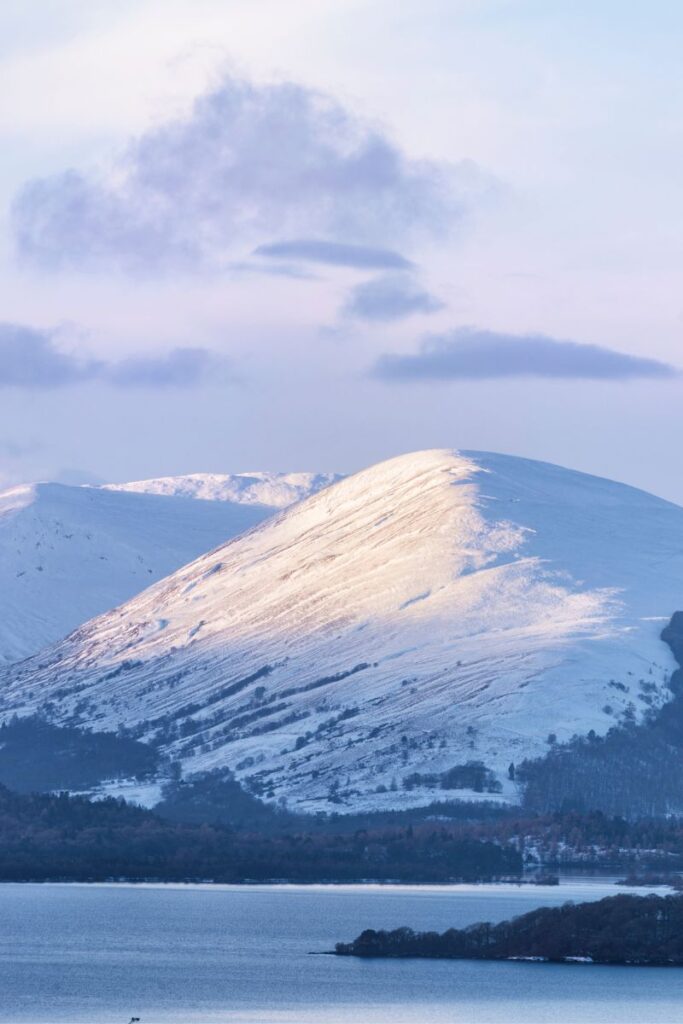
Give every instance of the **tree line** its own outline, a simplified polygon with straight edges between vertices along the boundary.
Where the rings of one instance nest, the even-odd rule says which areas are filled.
[[[66,794],[16,794],[0,786],[0,880],[101,880],[114,879],[178,881],[201,880],[228,882],[287,880],[304,882],[327,881],[396,880],[417,882],[478,881],[519,874],[523,865],[519,852],[489,839],[480,840],[444,829],[389,828],[351,833],[260,833],[221,826],[168,821],[151,812],[112,798],[96,801]]]
[[[643,965],[683,965],[683,897],[679,895],[666,897],[619,895],[594,902],[540,908],[513,919],[496,924],[486,922],[475,924],[463,929],[450,929],[440,934],[436,932],[416,932],[406,927],[389,931],[366,929],[351,943],[338,943],[335,948],[336,954],[364,957],[408,957],[488,959],[525,959]]]

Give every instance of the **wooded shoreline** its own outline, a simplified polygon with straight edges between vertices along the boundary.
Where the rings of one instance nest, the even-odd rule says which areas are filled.
[[[513,919],[494,924],[483,922],[461,929],[450,929],[443,933],[414,931],[406,927],[388,931],[367,929],[350,943],[337,943],[335,955],[368,958],[410,958],[455,959],[646,966],[683,966],[683,895],[666,896],[621,894],[598,901],[579,904],[567,903],[559,907],[542,907]]]

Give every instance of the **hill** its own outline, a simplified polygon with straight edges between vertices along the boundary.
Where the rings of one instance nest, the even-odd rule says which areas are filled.
[[[578,733],[602,735],[619,722],[641,722],[672,699],[669,683],[677,662],[659,636],[683,594],[683,509],[633,488],[547,464],[501,455],[437,450],[395,458],[335,484],[172,574],[118,609],[93,620],[41,655],[4,672],[1,715],[41,713],[57,723],[126,731],[130,737],[154,744],[180,763],[186,776],[228,767],[256,796],[288,802],[293,811],[380,809],[428,804],[436,797],[518,800],[513,766]]]
[[[332,478],[323,474],[260,474],[249,475],[172,477],[157,481],[96,487],[43,483],[19,486],[0,492],[0,661],[17,661],[56,641],[87,620],[123,602],[187,562],[257,524],[285,506],[321,488]]]

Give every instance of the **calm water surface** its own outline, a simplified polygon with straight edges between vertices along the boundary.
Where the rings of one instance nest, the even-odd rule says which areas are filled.
[[[575,880],[556,888],[489,885],[477,887],[287,886],[222,887],[172,886],[0,885],[0,1022],[95,1024],[127,1024],[133,1014],[144,1024],[390,1024],[678,1024],[683,1021],[683,969],[638,968],[453,961],[365,961],[307,954],[356,936],[363,928],[408,926],[441,930],[482,920],[499,920],[538,906],[596,898],[618,891],[611,881]]]

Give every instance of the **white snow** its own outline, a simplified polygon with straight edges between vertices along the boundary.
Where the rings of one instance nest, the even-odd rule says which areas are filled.
[[[402,788],[405,775],[441,771],[475,758],[497,771],[505,787],[501,799],[514,799],[514,786],[506,780],[507,764],[544,752],[551,731],[560,741],[593,728],[602,734],[632,706],[637,717],[671,697],[666,682],[675,662],[658,635],[673,611],[683,606],[683,509],[633,488],[546,464],[500,455],[436,450],[395,458],[336,484],[169,576],[121,607],[94,620],[48,651],[5,673],[2,714],[28,713],[54,698],[51,714],[57,720],[73,717],[97,728],[139,725],[143,739],[156,739],[192,773],[228,765],[242,779],[260,780],[267,798],[287,797],[291,807],[309,810],[402,806],[469,794]]]
[[[0,492],[0,662],[19,660],[60,639],[85,621],[121,603],[194,558],[259,523],[288,504],[321,489],[335,477],[328,474],[299,473],[289,474],[255,473],[248,475],[196,475],[98,487],[42,483],[19,486]]]
[[[57,640],[88,619],[122,602],[193,558],[258,523],[274,511],[263,507],[192,501],[186,499],[110,492],[83,487],[47,483],[23,486],[0,493],[0,661],[18,660]]]
[[[284,508],[305,498],[340,479],[340,475],[307,472],[293,473],[253,472],[233,474],[217,474],[201,473],[136,481],[127,483],[103,485],[105,489],[140,493],[170,495],[214,501],[226,501],[250,505],[264,505],[274,508]]]
[[[133,779],[118,779],[104,782],[97,789],[85,791],[81,794],[91,799],[102,799],[112,797],[118,799],[123,799],[130,803],[150,809],[161,801],[163,787],[161,782],[146,783]]]

